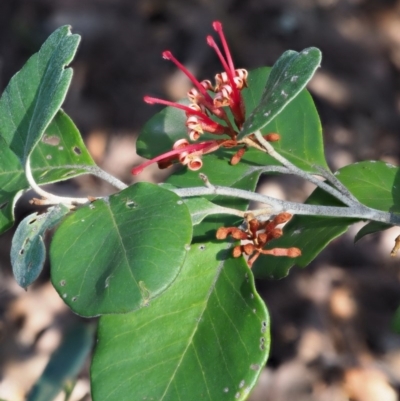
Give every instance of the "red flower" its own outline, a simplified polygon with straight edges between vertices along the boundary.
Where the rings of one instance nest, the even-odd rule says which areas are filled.
[[[178,108],[184,111],[186,115],[186,125],[190,140],[197,141],[204,132],[220,136],[227,135],[229,139],[214,141],[208,141],[196,144],[185,143],[182,148],[182,142],[177,141],[172,150],[142,164],[132,170],[132,174],[139,174],[146,166],[157,161],[160,167],[166,167],[177,161],[185,165],[190,169],[197,170],[202,166],[201,156],[206,153],[213,152],[221,146],[233,147],[238,145],[236,138],[244,122],[245,116],[244,103],[240,92],[246,85],[247,71],[243,69],[235,69],[229,49],[220,22],[213,22],[213,27],[219,35],[225,55],[223,55],[212,37],[207,36],[207,43],[214,48],[223,66],[225,71],[215,76],[216,84],[213,86],[210,80],[199,81],[174,57],[170,51],[164,51],[162,55],[166,59],[172,61],[192,82],[194,86],[188,93],[189,105],[180,104],[161,99],[145,96],[145,102],[151,104],[161,104]],[[234,118],[236,128],[232,125],[224,108],[229,107]],[[211,118],[216,117],[224,122],[218,123]],[[240,157],[236,155],[235,164],[239,161]],[[214,93],[213,97],[210,93]]]

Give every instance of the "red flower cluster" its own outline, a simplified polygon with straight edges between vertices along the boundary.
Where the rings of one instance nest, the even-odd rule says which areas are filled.
[[[238,257],[244,254],[249,256],[248,263],[249,267],[251,267],[260,254],[278,256],[297,257],[301,255],[300,249],[294,247],[290,248],[275,248],[267,250],[263,248],[270,240],[281,237],[283,234],[282,228],[277,228],[278,225],[288,222],[292,216],[290,213],[279,213],[274,219],[263,222],[258,221],[256,218],[249,218],[247,222],[247,230],[242,230],[237,227],[220,227],[217,231],[216,238],[221,240],[226,239],[228,235],[237,240],[245,240],[250,242],[242,245],[235,246],[233,250],[233,256]]]
[[[175,143],[172,150],[161,155],[133,169],[132,174],[139,174],[147,165],[157,162],[160,168],[165,168],[176,162],[182,163],[192,170],[198,170],[202,165],[201,155],[212,152],[221,147],[232,147],[240,145],[235,139],[245,120],[245,105],[240,91],[247,85],[247,71],[243,69],[235,69],[231,55],[220,22],[216,21],[212,24],[214,29],[219,35],[225,55],[224,56],[212,36],[207,36],[207,43],[216,51],[225,71],[216,75],[214,86],[209,80],[199,81],[168,51],[163,52],[163,57],[173,62],[192,82],[194,86],[188,93],[189,105],[172,102],[147,96],[143,99],[150,104],[161,104],[174,107],[183,110],[186,115],[186,125],[190,141],[197,141],[205,131],[215,135],[226,135],[230,138],[202,142],[194,144],[182,139]],[[232,165],[238,163],[246,148],[240,148],[231,161]],[[230,122],[225,107],[230,108],[236,127]],[[210,117],[217,117],[221,123],[215,121]]]

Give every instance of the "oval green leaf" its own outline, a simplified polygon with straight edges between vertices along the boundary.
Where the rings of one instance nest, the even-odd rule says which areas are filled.
[[[138,183],[106,199],[96,201],[89,205],[79,209],[65,220],[56,233],[51,244],[50,252],[52,281],[55,288],[67,304],[77,313],[84,316],[93,316],[109,313],[125,313],[145,306],[164,291],[176,277],[182,266],[191,240],[192,230],[191,218],[187,208],[181,199],[172,192],[149,183]]]
[[[22,220],[17,229],[13,237],[11,248],[11,262],[14,276],[17,282],[21,287],[26,288],[36,280],[43,268],[46,256],[46,250],[44,242],[44,238],[46,231],[52,228],[60,222],[69,211],[69,208],[63,205],[58,205],[50,208],[47,212],[41,214],[33,213]]]
[[[71,34],[69,25],[56,30],[44,43],[38,53],[34,54],[17,74],[13,77],[0,98],[0,134],[17,157],[24,166],[30,154],[64,101],[72,76],[72,69],[66,67],[73,59],[80,40],[80,36]]]
[[[46,130],[42,138],[34,149],[31,156],[31,169],[37,183],[44,184],[65,180],[86,173],[90,173],[95,164],[85,146],[78,130],[67,114],[60,110]],[[28,189],[29,185],[25,177],[24,169],[16,155],[10,149],[4,139],[0,138],[0,233],[10,228],[14,220],[14,205],[22,191]]]
[[[277,61],[272,68],[261,99],[257,106],[246,120],[242,130],[238,137],[240,139],[263,128],[269,123],[297,96],[310,80],[314,74],[316,69],[320,66],[322,56],[319,49],[311,47],[306,49],[299,53],[291,50],[286,51]]]
[[[133,393],[135,399],[172,401],[181,400],[242,400],[246,399],[267,359],[270,341],[269,334],[269,318],[264,304],[255,290],[252,275],[243,259],[235,259],[230,256],[231,249],[226,249],[226,244],[193,245],[181,273],[169,289],[145,309],[130,314],[104,316],[100,318],[98,341],[91,368],[92,394],[95,401],[131,399]]]

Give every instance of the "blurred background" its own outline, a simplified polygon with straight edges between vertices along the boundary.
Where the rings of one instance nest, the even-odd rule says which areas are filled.
[[[11,77],[40,46],[52,31],[61,25],[70,24],[74,33],[82,34],[82,41],[74,63],[74,79],[64,108],[78,126],[92,155],[103,168],[128,183],[134,182],[129,170],[141,160],[135,153],[135,140],[141,127],[158,109],[145,104],[142,99],[145,94],[175,100],[183,97],[190,86],[186,78],[160,56],[163,50],[169,49],[201,79],[213,77],[221,68],[215,55],[205,42],[206,34],[212,34],[211,22],[218,19],[222,22],[237,67],[253,68],[273,64],[286,49],[301,50],[312,45],[323,51],[323,62],[309,86],[322,120],[328,162],[334,170],[352,162],[368,159],[380,159],[398,165],[400,152],[400,1],[394,0],[190,0],[1,0],[0,5],[0,90],[4,89]],[[399,399],[400,381],[400,337],[391,330],[391,320],[400,302],[400,258],[389,258],[390,251],[400,230],[392,229],[382,234],[369,237],[354,246],[352,240],[358,228],[351,228],[348,234],[335,241],[306,269],[293,268],[285,280],[259,282],[259,289],[269,308],[272,320],[272,348],[270,358],[250,401],[346,401],[393,401]],[[8,254],[12,234],[11,230],[0,238],[0,397],[10,401],[22,401],[40,375],[66,329],[79,319],[66,308],[49,282],[48,267],[38,281],[26,293],[13,282]],[[312,189],[294,179],[273,179],[262,181],[260,190],[291,200],[304,200]],[[109,193],[111,188],[90,177],[81,177],[71,183],[58,185],[57,191],[75,191],[82,194]],[[89,400],[88,361],[77,381],[71,400]],[[162,180],[156,167],[140,175],[140,180]],[[17,215],[26,214],[26,205],[22,204]]]

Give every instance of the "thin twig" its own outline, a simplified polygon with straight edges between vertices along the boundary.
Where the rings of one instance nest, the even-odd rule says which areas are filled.
[[[300,169],[293,164],[277,152],[269,142],[265,140],[260,131],[256,131],[255,135],[260,144],[265,147],[266,152],[272,157],[279,162],[284,166],[295,174],[312,183],[319,187],[339,200],[348,206],[353,206],[359,204],[359,202],[354,200],[343,194],[335,188],[332,187],[323,181],[321,181],[312,175]]]
[[[43,205],[47,205],[58,204],[62,203],[68,206],[73,206],[75,205],[89,203],[88,198],[80,198],[62,197],[49,193],[41,188],[39,186],[36,182],[32,174],[30,163],[30,158],[28,157],[25,167],[25,173],[27,180],[31,187],[36,193],[45,199],[37,200]]]
[[[129,186],[124,183],[115,177],[100,168],[101,167],[95,166],[88,166],[84,168],[87,172],[100,178],[114,186],[116,188],[120,190],[126,189]]]
[[[313,166],[319,171],[320,175],[324,178],[334,186],[343,194],[354,201],[354,202],[358,202],[357,198],[344,186],[340,180],[338,180],[336,176],[329,171],[320,166],[316,165]]]

